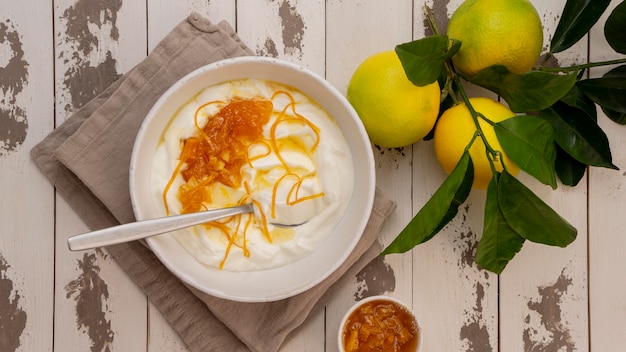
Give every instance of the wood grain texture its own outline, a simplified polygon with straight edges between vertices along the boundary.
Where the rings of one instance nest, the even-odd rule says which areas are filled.
[[[149,52],[179,23],[187,18],[191,12],[196,12],[216,23],[227,21],[234,29],[236,25],[236,7],[234,1],[177,0],[178,1],[149,0],[147,4],[147,46]],[[172,352],[177,351],[189,351],[178,335],[169,325],[157,308],[149,303],[148,308],[149,321],[148,326],[148,351]]]
[[[50,350],[53,339],[53,316],[54,298],[52,294],[54,279],[54,190],[30,159],[29,154],[31,148],[53,128],[53,88],[52,41],[50,36],[41,39],[41,33],[50,33],[52,14],[49,6],[45,6],[45,1],[33,1],[33,8],[16,1],[0,3],[0,234],[0,351],[21,351]]]
[[[371,1],[327,1],[326,10],[327,31],[326,36],[326,79],[344,94],[352,74],[359,64],[367,57],[379,51],[392,50],[396,44],[412,40],[412,2],[402,1],[387,2]],[[411,304],[412,286],[410,277],[411,269],[411,255],[391,256],[374,260],[355,280],[355,288],[347,288],[336,296],[327,308],[326,329],[327,351],[336,351],[337,332],[341,318],[348,308],[358,300],[372,295],[383,294],[391,295]],[[373,147],[376,167],[377,186],[398,204],[396,210],[387,221],[381,233],[381,241],[385,244],[390,243],[390,238],[400,231],[411,217],[411,147],[393,149]]]
[[[238,2],[237,17],[237,32],[248,46],[258,55],[278,58],[293,62],[309,69],[322,76],[325,74],[325,39],[323,35],[326,29],[325,16],[325,3],[319,0],[303,1],[284,0],[272,1],[243,0]]]
[[[484,206],[484,192],[475,190],[461,207],[455,219],[430,241],[413,249],[413,298],[414,308],[424,328],[424,350],[497,351],[498,337],[498,277],[483,270],[474,263],[474,254],[482,229],[482,217]],[[414,144],[415,155],[413,159],[413,212],[417,213],[442,183],[446,176],[435,157],[431,140]],[[435,17],[439,30],[444,31],[447,27],[447,18],[462,1],[434,2],[427,3]],[[417,39],[431,32],[423,15],[416,17],[414,28]],[[466,84],[469,96],[484,95],[484,90]],[[417,15],[423,13],[422,4],[416,4],[414,11]]]
[[[105,251],[99,250],[80,252],[70,252],[66,241],[69,236],[88,231],[86,227],[62,198],[57,196],[56,204],[55,317],[55,329],[54,350],[63,351],[77,350],[88,351],[127,350],[146,350],[147,332],[147,299]],[[56,1],[54,5],[55,52],[56,121],[58,125],[144,58],[146,54],[146,22],[144,17],[137,18],[136,13],[145,14],[145,8],[128,2],[112,1],[94,3],[87,1]]]
[[[587,317],[587,222],[586,218],[587,200],[587,181],[585,177],[577,187],[570,187],[559,184],[557,191],[543,185],[528,175],[521,175],[520,180],[578,230],[577,240],[565,249],[534,244],[528,241],[519,253],[500,276],[500,346],[502,350],[523,350],[527,351],[546,350],[555,351],[586,350],[588,345]],[[566,1],[553,1],[547,2],[533,1],[544,24],[544,52],[549,48],[549,44]],[[587,50],[586,39],[582,41],[570,49],[556,55],[559,64],[565,66],[586,62]]]
[[[612,153],[613,162],[620,170],[592,168],[589,173],[589,259],[590,345],[592,351],[614,350],[621,346],[621,327],[626,326],[626,282],[623,278],[623,274],[626,270],[626,260],[623,255],[626,244],[626,218],[624,214],[626,201],[626,127],[618,125],[607,118],[602,111],[598,109],[598,122],[608,136]],[[624,57],[615,53],[608,45],[604,37],[602,25],[595,25],[590,34],[590,59],[595,62]],[[600,77],[613,67],[604,67],[590,70],[591,78]],[[611,10],[622,2],[614,0],[599,23],[603,23]]]
[[[236,13],[236,1],[222,0],[224,1],[198,0],[148,0],[147,2],[148,49],[151,50],[180,22],[186,19],[191,12],[196,12],[214,22],[227,21],[235,29],[237,24]]]
[[[256,54],[295,62],[321,75],[344,94],[353,71],[369,55],[424,36],[428,31],[422,12],[424,3],[432,8],[441,30],[461,0],[392,1],[298,0],[151,0],[144,2],[113,0],[95,2],[86,0],[0,1],[0,196],[0,324],[10,321],[0,332],[0,351],[189,351],[160,314],[105,251],[69,252],[65,239],[88,229],[30,161],[29,150],[55,127],[120,76],[136,65],[175,26],[194,10],[214,22],[227,20]],[[618,351],[622,329],[626,324],[626,282],[621,278],[626,268],[623,208],[626,204],[626,128],[612,122],[599,110],[599,123],[609,137],[614,162],[621,170],[591,168],[577,187],[560,186],[555,192],[524,174],[519,179],[578,229],[577,241],[565,249],[527,243],[500,276],[481,270],[473,261],[482,228],[485,191],[473,191],[455,219],[435,238],[407,253],[377,258],[288,338],[281,351],[337,351],[336,336],[340,319],[353,302],[377,293],[398,297],[413,307],[424,330],[424,351]],[[388,245],[446,178],[434,156],[432,142],[424,141],[407,147],[390,149],[373,146],[378,187],[399,206],[384,227],[379,240]],[[595,26],[588,37],[556,57],[560,66],[618,58],[603,39],[602,25]],[[544,24],[544,50],[548,45],[566,0],[533,1]],[[467,85],[471,96],[489,94],[485,90]],[[600,77],[608,68],[590,70],[591,77]],[[611,8],[621,2],[612,0]]]

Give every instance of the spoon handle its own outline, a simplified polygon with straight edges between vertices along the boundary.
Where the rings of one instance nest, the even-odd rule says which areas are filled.
[[[70,250],[75,251],[88,249],[127,242],[165,233],[239,214],[254,212],[252,203],[233,207],[165,217],[129,223],[82,234],[68,238],[68,245]]]

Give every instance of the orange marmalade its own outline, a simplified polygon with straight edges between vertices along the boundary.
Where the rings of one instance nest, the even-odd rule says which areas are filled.
[[[213,116],[209,119],[204,127],[198,127],[198,136],[190,137],[184,140],[178,166],[164,192],[164,201],[167,209],[167,202],[165,196],[174,178],[179,171],[185,181],[178,191],[178,196],[182,206],[181,213],[195,212],[206,209],[205,204],[211,202],[211,194],[208,190],[210,186],[217,182],[229,187],[236,188],[240,186],[242,180],[241,169],[244,164],[248,163],[248,148],[251,144],[263,141],[263,126],[268,123],[273,106],[271,101],[263,100],[234,100],[223,107]],[[198,115],[199,111],[207,105],[220,103],[222,102],[209,102],[199,107],[194,117]]]
[[[340,130],[330,115],[310,98],[292,87],[265,80],[244,79],[224,83],[204,89],[178,110],[165,130],[152,164],[152,185],[165,214],[187,213],[248,203],[254,204],[254,213],[235,216],[175,232],[176,240],[200,262],[220,270],[239,271],[259,270],[280,266],[303,257],[315,249],[339,221],[349,202],[352,192],[354,174],[348,145]]]
[[[418,329],[412,314],[395,302],[381,299],[365,302],[350,314],[343,329],[343,344],[345,352],[415,352],[418,344]]]

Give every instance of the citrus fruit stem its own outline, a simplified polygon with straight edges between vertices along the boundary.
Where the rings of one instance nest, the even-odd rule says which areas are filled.
[[[435,18],[431,8],[426,4],[424,4],[423,9],[424,14],[430,28],[435,35],[440,35],[441,33],[437,26]]]
[[[471,104],[466,92],[459,77],[456,73],[449,71],[449,74],[451,74],[456,86],[457,86],[458,92],[469,111],[472,117],[476,130],[473,138],[471,139],[466,148],[469,149],[474,142],[477,136],[479,136],[485,145],[486,151],[486,156],[489,162],[493,175],[497,172],[493,161],[499,161],[503,169],[508,171],[503,159],[504,158],[498,157],[501,155],[501,151],[494,149],[490,144],[484,134],[479,122],[479,118],[482,119],[491,125],[495,125],[495,123],[484,116],[483,114],[476,111]]]
[[[450,77],[450,75],[448,75],[446,79],[446,82],[441,92],[441,100],[442,102],[449,96],[452,100],[454,106],[458,103],[458,99],[456,95],[457,94],[454,94],[455,90],[453,85],[453,81]]]
[[[448,73],[446,79],[446,81],[441,92],[441,102],[448,96],[450,96],[454,104],[458,104],[458,97],[454,94],[453,81],[452,77],[456,74],[453,67],[452,63],[450,59],[445,60],[444,64]],[[423,12],[430,28],[434,35],[441,35],[441,32],[438,27],[433,13],[431,8],[425,3],[423,7]]]
[[[474,135],[466,147],[466,151],[470,148],[479,135],[484,144],[486,149],[486,155],[493,173],[497,172],[493,161],[498,159],[504,170],[508,170],[503,160],[498,156],[502,153],[492,147],[485,136],[481,127],[478,118],[482,119],[491,125],[495,123],[484,116],[484,115],[476,111],[471,104],[462,84],[461,75],[457,73],[450,58],[445,63],[447,74],[446,82],[442,94],[442,102],[445,97],[445,93],[449,95],[455,105],[459,103],[458,94],[467,107],[472,117],[476,130]],[[429,20],[431,27],[435,33],[438,31],[434,18],[428,7],[424,5],[424,10]]]
[[[592,62],[584,64],[570,66],[568,67],[544,67],[543,64],[539,68],[540,71],[549,72],[572,72],[589,68],[604,66],[611,65],[626,63],[626,57],[621,59],[612,60],[597,62]],[[548,55],[545,59],[547,60]]]

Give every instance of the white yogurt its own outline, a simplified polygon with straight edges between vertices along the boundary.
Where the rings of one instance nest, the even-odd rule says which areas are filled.
[[[270,127],[290,101],[286,94],[280,94],[271,99],[276,91],[286,91],[293,97],[297,114],[302,115],[319,129],[319,143],[313,152],[303,152],[301,148],[280,148],[280,155],[292,172],[305,175],[298,191],[299,198],[323,192],[323,196],[290,205],[286,204],[286,199],[297,178],[288,176],[278,156],[274,153],[267,155],[268,145],[254,144],[248,150],[248,156],[253,159],[251,168],[246,165],[241,170],[244,182],[249,185],[251,198],[261,205],[262,211],[255,211],[251,225],[245,232],[245,252],[242,248],[243,240],[242,230],[235,237],[237,245],[229,246],[229,240],[225,234],[216,228],[200,226],[178,231],[173,234],[181,245],[199,261],[210,266],[232,271],[247,271],[267,269],[281,266],[301,258],[312,252],[329,235],[344,213],[352,195],[354,174],[349,147],[336,122],[316,103],[296,89],[264,80],[245,79],[223,83],[205,89],[177,112],[165,132],[153,160],[151,185],[155,201],[165,216],[165,207],[162,196],[165,188],[179,162],[182,141],[199,133],[193,121],[196,110],[205,103],[218,100],[226,102],[236,98],[241,99],[261,98],[273,101],[273,113],[263,132],[265,139],[270,141]],[[275,136],[279,140],[312,148],[317,135],[303,123],[282,122],[276,125]],[[243,185],[236,189],[217,183],[211,186],[212,203],[204,205],[211,209],[236,205],[247,193]],[[178,189],[184,182],[182,175],[177,175],[167,195],[167,204],[172,215],[181,211],[181,203],[177,197]],[[209,117],[215,115],[223,105],[211,104],[198,119],[198,124],[203,127]],[[274,219],[270,216],[273,188],[278,181]],[[266,216],[271,237],[270,242],[262,229],[262,213]],[[271,222],[285,224],[302,224],[294,227],[276,226]],[[233,233],[238,222],[232,220],[228,225]],[[248,215],[242,215],[241,227],[245,224]],[[286,115],[292,115],[292,110],[288,107]]]

